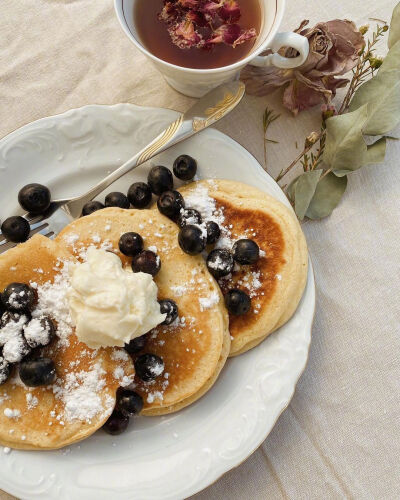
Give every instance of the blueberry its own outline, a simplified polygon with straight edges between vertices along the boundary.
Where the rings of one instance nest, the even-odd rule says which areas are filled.
[[[12,311],[7,311],[2,314],[0,321],[0,325],[2,329],[3,328],[11,321],[17,323],[18,323],[22,317],[21,326],[21,332],[23,325],[27,323],[29,318],[24,314],[19,313]]]
[[[21,207],[27,211],[33,214],[41,214],[45,212],[49,207],[51,202],[51,197],[50,190],[46,186],[39,184],[33,183],[25,186],[19,191],[18,197],[18,201]]]
[[[101,202],[97,201],[91,201],[86,203],[83,207],[82,212],[82,216],[86,216],[104,208],[105,208],[103,204]]]
[[[197,169],[197,162],[193,158],[188,155],[181,155],[174,161],[173,168],[174,175],[178,178],[185,181],[192,180],[196,173]]]
[[[19,366],[19,374],[22,381],[27,387],[35,387],[48,385],[53,383],[56,378],[56,371],[54,362],[48,358],[42,357],[35,359],[22,361]]]
[[[146,334],[135,338],[130,341],[129,344],[125,344],[124,348],[130,355],[135,354],[143,350],[147,342],[147,336]]]
[[[195,255],[201,253],[205,249],[206,243],[206,237],[203,232],[202,229],[197,226],[193,225],[186,225],[179,231],[178,241],[181,248],[184,252],[190,255]]]
[[[168,191],[173,189],[173,178],[172,174],[170,170],[163,166],[153,166],[148,175],[148,183],[152,192],[157,195],[161,195],[164,191]]]
[[[26,241],[28,239],[30,231],[30,227],[27,220],[20,216],[13,216],[6,219],[1,226],[1,230],[6,239],[12,242],[19,243]]]
[[[160,308],[160,312],[167,315],[165,319],[162,324],[165,325],[169,325],[175,321],[175,320],[178,316],[178,307],[176,303],[172,300],[170,299],[159,300]]]
[[[225,304],[227,308],[229,313],[235,315],[241,315],[245,314],[250,310],[251,304],[251,300],[248,294],[238,289],[230,289],[225,296]]]
[[[132,261],[132,269],[135,273],[138,272],[142,272],[150,274],[154,276],[160,271],[161,265],[160,257],[153,252],[148,250],[144,250],[134,257]]]
[[[232,272],[234,265],[234,261],[231,252],[225,249],[215,249],[210,252],[207,258],[207,267],[210,273],[217,279],[226,276]]]
[[[248,239],[241,239],[236,241],[232,249],[234,260],[240,264],[244,265],[248,265],[253,264],[259,259],[259,248],[256,242],[252,240]]]
[[[197,224],[201,224],[202,222],[202,217],[200,213],[196,210],[192,208],[183,208],[180,212],[179,218],[178,218],[177,222],[179,227],[182,228],[187,225],[190,224],[192,225]]]
[[[216,243],[219,238],[220,238],[221,232],[219,225],[215,222],[213,221],[209,221],[206,223],[207,237],[207,244],[212,244]]]
[[[29,286],[23,283],[10,283],[4,290],[2,294],[2,301],[7,310],[19,312],[27,311],[31,310],[34,305],[36,301],[36,294],[34,290]]]
[[[136,392],[126,389],[119,389],[117,393],[117,398],[116,407],[117,411],[120,411],[123,415],[127,417],[131,417],[136,414],[139,414],[143,408],[143,400],[141,396]]]
[[[0,385],[4,384],[8,379],[10,375],[11,371],[11,365],[3,358],[5,357],[0,356]]]
[[[51,318],[46,316],[39,318],[33,318],[24,328],[24,336],[30,348],[34,348],[47,346],[51,342],[55,335],[56,329],[55,325]]]
[[[146,382],[151,381],[155,379],[163,373],[164,369],[164,363],[162,359],[158,356],[150,353],[145,354],[141,355],[136,359],[134,363],[136,375],[142,380]]]
[[[157,206],[160,212],[171,219],[176,220],[185,204],[182,195],[177,191],[164,191],[160,196],[157,201]]]
[[[21,361],[31,352],[31,348],[28,345],[25,339],[21,333],[16,333],[11,337],[10,337],[4,345],[2,354],[5,360],[11,363],[16,363]]]
[[[122,235],[119,240],[119,249],[124,255],[133,257],[139,253],[143,250],[143,239],[138,233],[134,232],[129,232]]]
[[[151,202],[152,198],[152,193],[149,185],[143,182],[136,182],[130,186],[127,196],[132,206],[139,209],[145,208]]]
[[[105,201],[105,207],[117,207],[125,209],[129,209],[130,205],[130,203],[127,197],[123,193],[119,192],[111,192],[106,196]]]
[[[108,419],[103,426],[104,431],[111,435],[118,435],[123,433],[127,429],[129,422],[129,417],[125,416],[121,412],[114,410],[110,417]]]

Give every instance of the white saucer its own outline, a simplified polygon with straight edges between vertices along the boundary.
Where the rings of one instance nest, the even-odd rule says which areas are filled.
[[[262,443],[291,399],[297,382],[307,362],[315,304],[313,272],[311,262],[306,290],[298,309],[291,320],[256,348],[228,362],[215,386],[199,401],[174,415],[163,417],[137,418],[126,433],[114,438],[100,431],[87,440],[64,450],[51,452],[26,452],[13,450],[7,455],[0,448],[0,488],[20,498],[99,500],[112,498],[168,500],[187,497],[210,485],[223,474],[241,463]],[[176,112],[164,109],[138,107],[130,104],[121,104],[113,106],[88,106],[34,122],[14,132],[0,141],[0,219],[18,212],[17,191],[28,182],[40,182],[50,186],[54,199],[80,194],[135,153],[177,116]],[[188,153],[198,160],[200,178],[216,177],[242,181],[262,189],[288,205],[286,198],[276,183],[245,149],[228,137],[210,128],[163,154],[155,162],[170,167],[177,154]],[[118,181],[110,190],[126,191],[132,182],[145,179],[148,168],[144,166]]]

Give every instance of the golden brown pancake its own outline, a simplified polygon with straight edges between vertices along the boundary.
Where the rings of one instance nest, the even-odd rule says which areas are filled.
[[[237,266],[229,277],[220,279],[219,283],[224,294],[231,288],[240,288],[251,296],[251,309],[247,314],[240,316],[229,315],[229,333],[233,336],[230,356],[238,355],[257,345],[268,335],[290,319],[297,307],[305,287],[308,261],[306,242],[298,222],[291,211],[277,200],[253,187],[238,182],[222,180],[209,180],[192,183],[179,189],[186,201],[186,207],[196,208],[202,213],[209,211],[205,198],[209,198],[215,205],[215,212],[219,221],[223,220],[224,237],[216,246],[231,248],[236,239],[247,238],[254,240],[260,247],[262,256],[255,264],[248,266]]]
[[[61,339],[57,338],[48,346],[42,350],[41,355],[49,357],[56,363],[57,381],[50,386],[33,388],[26,387],[19,378],[16,365],[10,379],[0,386],[0,443],[4,446],[21,449],[56,449],[86,438],[102,426],[114,408],[116,392],[124,375],[133,380],[133,363],[122,349],[112,348],[93,350],[78,341],[73,332]],[[60,245],[40,235],[36,235],[25,243],[10,250],[0,257],[0,290],[12,282],[36,283],[40,290],[42,285],[53,282],[60,274],[63,265],[59,261],[73,259]]]
[[[144,415],[152,415],[170,413],[186,406],[200,397],[212,386],[224,364],[229,353],[230,339],[228,329],[228,320],[219,286],[209,274],[203,259],[199,256],[193,257],[186,254],[178,247],[178,229],[176,225],[157,211],[143,210],[125,210],[117,208],[107,208],[73,222],[58,235],[57,241],[78,256],[91,245],[112,250],[120,256],[125,267],[130,268],[131,259],[121,254],[118,249],[118,242],[121,235],[131,231],[139,233],[144,238],[144,247],[156,252],[161,259],[161,271],[154,277],[159,290],[159,299],[170,298],[177,303],[179,311],[179,321],[169,326],[159,326],[148,335],[148,342],[143,352],[150,352],[162,357],[165,365],[165,372],[153,382],[146,383],[135,377],[136,389],[144,398]]]

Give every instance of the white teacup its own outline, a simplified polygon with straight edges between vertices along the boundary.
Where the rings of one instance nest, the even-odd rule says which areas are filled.
[[[155,56],[143,46],[137,33],[134,17],[134,4],[136,0],[113,0],[118,19],[125,33],[138,49],[150,58],[169,84],[175,89],[183,94],[193,97],[201,97],[210,90],[223,83],[237,78],[242,68],[248,64],[265,67],[272,65],[281,68],[293,68],[301,65],[307,58],[309,49],[308,40],[299,34],[291,32],[278,32],[284,13],[286,0],[260,0],[262,12],[262,18],[261,31],[252,49],[246,57],[231,65],[212,69],[195,69],[178,66],[167,62]],[[276,53],[282,47],[292,47],[298,51],[299,55],[294,58],[286,58]],[[258,55],[268,48],[272,49],[274,54],[263,56]]]

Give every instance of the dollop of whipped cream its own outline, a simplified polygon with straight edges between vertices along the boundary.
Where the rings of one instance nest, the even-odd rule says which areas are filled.
[[[86,261],[72,266],[71,273],[70,288],[68,292],[68,299],[72,320],[76,329],[77,337],[91,348],[111,346],[123,346],[131,340],[144,334],[164,321],[166,315],[160,313],[160,307],[157,298],[158,288],[151,275],[142,272],[134,273],[123,269],[121,260],[118,256],[110,252],[93,248],[88,248]]]

